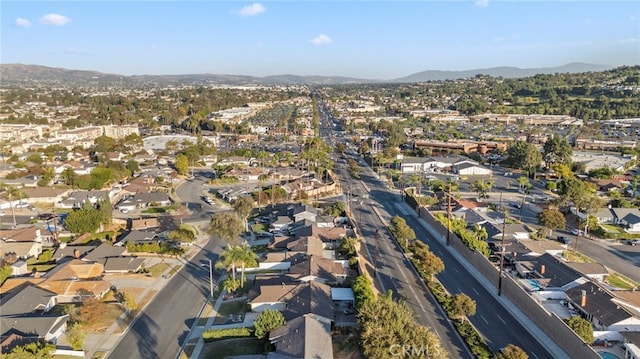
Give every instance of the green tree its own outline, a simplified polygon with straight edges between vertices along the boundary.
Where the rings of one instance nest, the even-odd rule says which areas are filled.
[[[222,287],[227,293],[231,293],[235,292],[239,287],[240,289],[240,280],[237,279],[233,277],[227,277],[222,283]]]
[[[247,218],[250,214],[253,208],[253,204],[254,202],[252,196],[242,196],[234,201],[233,206],[236,213],[243,221],[245,225],[245,230],[247,226]]]
[[[590,345],[594,340],[593,331],[593,327],[591,323],[585,319],[579,316],[573,316],[565,320],[566,324],[587,344]]]
[[[568,166],[572,163],[572,158],[573,150],[571,146],[565,137],[559,136],[554,136],[553,138],[546,141],[543,148],[544,156],[544,160],[548,167],[555,164],[562,164]]]
[[[81,323],[77,322],[71,325],[67,330],[68,336],[69,341],[73,350],[82,350],[86,336],[87,332],[83,327]]]
[[[404,244],[405,248],[409,247],[408,246],[410,241],[414,240],[416,237],[415,233],[413,229],[407,225],[406,221],[402,217],[398,216],[394,216],[390,222],[389,229],[398,241]]]
[[[509,344],[500,352],[496,355],[496,359],[528,359],[529,357],[524,350],[517,346],[512,344]]]
[[[465,320],[466,317],[475,315],[476,311],[476,302],[464,293],[459,293],[454,296],[450,304],[451,311],[455,317],[461,320]]]
[[[358,239],[354,237],[346,237],[341,240],[340,245],[338,248],[338,253],[349,258],[354,257],[356,254],[356,249],[358,241]]]
[[[360,308],[370,303],[375,300],[375,296],[371,282],[365,276],[361,275],[354,280],[352,287],[354,292],[356,308]]]
[[[415,321],[414,315],[405,302],[394,301],[390,296],[381,295],[374,300],[361,307],[358,312],[357,316],[360,329],[360,343],[365,357],[375,359],[390,358],[390,349],[408,342],[417,347],[424,348],[422,357],[431,358],[441,358],[448,357],[448,353],[442,348],[439,338],[431,329],[420,325]]]
[[[172,231],[167,234],[167,240],[177,243],[190,243],[194,242],[196,238],[196,234],[195,229],[191,226],[185,224],[181,224],[178,228]]]
[[[48,359],[52,357],[52,354],[56,349],[55,345],[51,344],[44,344],[40,342],[33,342],[21,346],[17,346],[12,349],[10,353],[1,355],[3,359]]]
[[[99,211],[89,206],[85,206],[70,212],[69,212],[64,222],[65,227],[74,234],[93,233],[99,229],[102,222],[102,217]]]
[[[478,193],[478,197],[481,199],[485,199],[489,198],[488,192],[490,191],[493,186],[493,182],[491,181],[487,181],[480,179],[473,182],[470,187],[474,192]]]
[[[566,228],[566,220],[564,214],[558,210],[554,208],[550,208],[544,210],[538,214],[538,218],[539,224],[545,228],[549,231],[549,236],[551,236],[553,230],[562,229]]]
[[[443,271],[444,271],[445,267],[444,263],[441,258],[432,252],[428,250],[420,259],[421,268],[422,268],[427,276],[433,281],[433,277]]]
[[[185,175],[189,173],[189,162],[188,157],[181,153],[176,156],[175,161],[175,167],[177,172],[181,175]]]
[[[243,231],[243,223],[236,213],[230,212],[216,212],[211,219],[207,230],[209,234],[215,235],[227,243],[231,243],[232,244],[238,241],[240,233]]]
[[[521,169],[528,171],[529,175],[530,176],[534,175],[536,169],[542,161],[543,157],[541,152],[533,145],[529,143],[521,141],[517,141],[507,148],[507,153],[508,157],[507,162],[511,167]]]
[[[254,323],[254,335],[259,339],[264,339],[269,333],[269,332],[282,326],[285,324],[285,319],[281,312],[276,310],[266,309],[257,317]]]

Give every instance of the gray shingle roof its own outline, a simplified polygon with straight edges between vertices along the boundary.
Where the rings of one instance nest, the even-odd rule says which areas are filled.
[[[330,325],[319,321],[313,317],[307,316],[302,316],[293,319],[283,326],[271,331],[269,336],[269,340],[276,345],[276,356],[268,356],[268,358],[312,358],[333,359],[333,350]]]

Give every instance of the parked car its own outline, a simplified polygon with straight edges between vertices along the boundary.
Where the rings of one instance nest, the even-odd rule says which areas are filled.
[[[640,240],[636,239],[632,239],[634,240],[628,240],[627,243],[628,244],[632,246],[634,246],[640,244]]]
[[[572,229],[571,232],[573,235],[582,236],[584,235],[584,231],[576,229]]]
[[[571,239],[569,237],[565,236],[558,236],[557,239],[557,241],[564,244],[568,244],[571,243]]]

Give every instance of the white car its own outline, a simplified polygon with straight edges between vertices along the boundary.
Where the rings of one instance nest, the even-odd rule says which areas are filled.
[[[584,232],[581,230],[576,229],[572,229],[571,232],[573,235],[582,236],[584,235]]]

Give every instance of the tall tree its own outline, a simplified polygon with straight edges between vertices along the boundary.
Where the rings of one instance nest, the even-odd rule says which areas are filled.
[[[175,164],[176,170],[180,175],[184,175],[188,174],[189,170],[189,161],[186,155],[185,155],[181,153],[176,156],[175,160]]]
[[[441,358],[448,357],[448,353],[443,349],[437,335],[429,328],[419,325],[415,320],[413,314],[405,302],[394,301],[390,296],[381,295],[374,300],[360,307],[357,315],[360,329],[360,341],[365,357],[376,359],[389,358],[391,349],[396,347],[400,343],[409,343],[417,348],[421,348],[420,357],[431,358]]]
[[[572,164],[572,158],[573,150],[571,146],[565,137],[559,136],[554,136],[553,138],[546,141],[543,148],[544,156],[544,160],[548,168],[549,166],[556,164],[562,164],[568,166]]]
[[[241,220],[238,215],[232,212],[218,212],[213,215],[209,224],[208,231],[211,235],[216,235],[225,242],[233,244],[237,241],[240,234],[243,230],[243,225]]]
[[[233,207],[237,215],[242,219],[246,230],[247,222],[247,218],[250,214],[253,207],[253,198],[250,196],[244,196],[234,200]]]
[[[553,230],[562,229],[566,228],[566,220],[564,215],[558,210],[554,208],[550,208],[542,211],[538,215],[539,224],[541,225],[549,231],[549,236],[551,236]]]
[[[476,302],[464,293],[459,293],[454,296],[450,304],[451,310],[458,319],[464,320],[466,317],[475,315],[476,311]]]
[[[508,159],[507,160],[511,167],[526,170],[530,176],[534,175],[537,167],[541,164],[543,157],[541,152],[533,145],[529,143],[521,141],[517,141],[509,146],[507,150]]]
[[[589,345],[593,343],[594,339],[593,332],[593,327],[591,323],[585,319],[581,317],[576,315],[569,318],[565,320],[567,324],[585,343]]]
[[[270,309],[266,309],[257,317],[254,323],[254,333],[257,339],[261,339],[265,338],[269,333],[269,332],[282,326],[285,324],[285,319],[281,312],[274,310]]]

